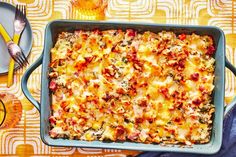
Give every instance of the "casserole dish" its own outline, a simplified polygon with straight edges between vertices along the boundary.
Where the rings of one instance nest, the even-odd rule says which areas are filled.
[[[192,26],[170,25],[149,24],[129,23],[100,22],[86,21],[56,20],[58,21],[53,21],[46,26],[45,34],[44,51],[38,60],[33,64],[30,67],[25,73],[22,78],[22,83],[21,83],[23,92],[27,98],[31,101],[40,112],[40,132],[41,138],[45,144],[52,146],[68,146],[85,147],[108,148],[124,149],[148,151],[158,151],[181,152],[208,154],[216,153],[221,148],[222,138],[223,118],[231,109],[236,104],[236,98],[229,105],[228,104],[224,112],[224,99],[225,77],[225,66],[231,70],[236,75],[236,68],[225,59],[225,39],[223,31],[222,31],[216,27],[206,26]],[[50,62],[50,51],[56,41],[58,34],[64,31],[71,32],[78,29],[89,30],[98,29],[102,30],[113,29],[127,29],[131,28],[138,31],[151,31],[156,33],[164,30],[173,32],[177,34],[186,33],[186,34],[195,33],[203,36],[204,34],[212,36],[217,51],[216,52],[214,57],[216,61],[215,66],[215,78],[214,82],[215,88],[213,94],[213,103],[215,106],[215,115],[213,119],[213,126],[210,143],[204,144],[197,144],[190,146],[171,145],[153,144],[145,144],[130,142],[107,142],[95,141],[91,142],[85,141],[62,139],[53,139],[49,136],[50,122],[49,124],[51,98],[48,86],[49,82],[48,76],[49,70],[48,66]],[[32,97],[27,88],[27,82],[31,73],[42,63],[41,92],[41,99],[40,103],[38,102]]]

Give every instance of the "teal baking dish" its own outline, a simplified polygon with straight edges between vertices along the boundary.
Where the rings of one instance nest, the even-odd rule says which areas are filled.
[[[236,103],[236,98],[224,109],[225,83],[225,66],[231,70],[236,76],[236,69],[233,65],[229,63],[225,57],[225,39],[223,31],[217,27],[209,26],[164,25],[160,24],[134,23],[111,22],[93,21],[83,21],[61,20],[57,20],[49,23],[47,26],[45,31],[44,48],[43,52],[39,59],[28,68],[22,78],[21,86],[24,94],[34,105],[40,111],[40,133],[42,141],[46,144],[52,146],[62,146],[83,147],[104,148],[127,149],[131,150],[150,151],[184,152],[206,154],[213,154],[219,151],[222,142],[223,122],[224,115],[227,115]],[[217,50],[214,56],[216,60],[215,77],[214,83],[215,87],[213,94],[213,101],[216,110],[213,121],[213,128],[210,142],[206,144],[197,144],[190,147],[177,145],[148,144],[144,144],[131,142],[106,142],[96,141],[90,142],[86,141],[62,139],[52,139],[49,135],[49,122],[51,97],[48,86],[49,81],[48,76],[48,67],[50,60],[50,50],[53,46],[59,33],[63,31],[73,31],[79,29],[88,30],[92,30],[96,28],[101,30],[112,29],[124,29],[131,28],[139,31],[143,31],[147,30],[157,32],[164,30],[176,32],[176,34],[185,33],[193,33],[211,35],[214,39],[215,45]],[[41,90],[41,98],[40,103],[32,97],[27,87],[27,81],[32,72],[42,63]]]

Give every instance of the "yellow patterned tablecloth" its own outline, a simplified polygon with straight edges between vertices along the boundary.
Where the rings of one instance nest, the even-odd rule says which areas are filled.
[[[223,29],[225,33],[227,41],[226,52],[227,58],[236,66],[236,21],[235,17],[236,11],[236,1],[232,0],[108,0],[108,6],[105,12],[105,20],[112,21],[137,21],[157,23],[178,24],[208,25],[217,26]],[[21,100],[23,107],[23,112],[21,120],[16,127],[6,130],[0,130],[0,156],[66,156],[71,155],[76,156],[99,157],[124,157],[130,155],[132,156],[139,153],[138,151],[113,150],[109,149],[70,148],[50,147],[42,143],[39,132],[39,112],[33,106],[24,96],[21,90],[20,83],[21,77],[28,66],[17,71],[14,78],[15,84],[10,88],[6,88],[7,76],[0,76],[0,92],[7,92],[13,94]],[[29,61],[31,65],[42,53],[44,37],[44,30],[47,23],[52,20],[57,19],[74,19],[82,17],[77,13],[76,13],[71,5],[70,0],[1,0],[15,5],[22,2],[27,3],[27,15],[33,30],[33,45]],[[28,85],[34,97],[38,100],[40,99],[40,86],[41,70],[39,67],[29,79]],[[226,103],[230,102],[236,93],[235,78],[227,69],[226,74],[226,84],[225,89],[226,99],[225,97]]]

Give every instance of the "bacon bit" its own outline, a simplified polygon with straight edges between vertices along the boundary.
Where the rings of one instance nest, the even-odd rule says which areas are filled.
[[[65,64],[65,59],[59,59],[58,61],[58,65],[61,66]]]
[[[192,103],[198,106],[199,105],[202,103],[201,99],[198,98],[194,100],[193,99]]]
[[[197,116],[195,115],[191,115],[191,118],[195,120],[197,119]]]
[[[138,86],[143,87],[147,87],[148,85],[148,83],[146,82],[143,83]]]
[[[150,123],[153,123],[154,119],[154,118],[149,117],[148,119],[147,117],[147,121]]]
[[[73,126],[77,124],[77,121],[76,120],[72,118],[71,125],[73,125]]]
[[[115,102],[113,100],[111,103],[111,107],[115,107]]]
[[[168,98],[166,99],[170,98],[170,94],[169,93],[168,88],[162,87],[159,89],[159,92],[163,94],[165,98]]]
[[[83,103],[79,104],[78,103],[79,109],[80,113],[81,112],[85,111],[86,107],[87,106]]]
[[[112,41],[110,40],[107,41],[108,44],[112,44]]]
[[[175,106],[172,106],[168,107],[169,112],[170,111],[173,111],[175,108]]]
[[[65,110],[67,106],[67,105],[66,101],[62,101],[60,105],[63,110]]]
[[[114,70],[108,69],[110,68],[106,68],[102,70],[102,74],[108,77],[114,77],[115,75],[115,74]]]
[[[115,131],[116,138],[119,140],[126,140],[126,134],[125,136],[126,129],[122,126],[118,126]]]
[[[178,35],[178,38],[181,40],[185,40],[186,38],[186,34],[182,33],[183,34]]]
[[[158,43],[157,46],[157,53],[161,53],[166,47],[167,45],[165,41],[162,41]]]
[[[135,131],[137,132],[131,132],[133,133],[129,134],[127,138],[131,140],[132,141],[137,139],[140,133],[141,132]]]
[[[85,60],[88,65],[91,61],[92,63],[92,60],[96,57],[94,56],[90,57],[84,57]]]
[[[101,86],[99,84],[95,83],[94,86],[95,88],[99,88]]]
[[[180,100],[177,100],[175,103],[175,108],[179,108],[178,109],[182,108],[183,104],[184,103]]]
[[[82,45],[80,43],[76,43],[76,45],[75,43],[73,47],[75,51],[79,51],[77,50],[81,49]]]
[[[57,85],[55,81],[56,80],[51,80],[49,85],[49,89],[52,91],[55,91],[57,87]]]
[[[124,127],[120,125],[121,126],[117,126],[116,131],[116,136],[120,136],[124,134],[126,131]]]
[[[111,52],[114,52],[118,53],[119,51],[119,47],[116,45],[115,45],[111,48]]]
[[[54,78],[58,76],[58,72],[50,72],[49,75],[50,78]]]
[[[129,37],[135,37],[136,33],[133,29],[127,29],[126,32]]]
[[[174,91],[172,95],[171,96],[176,99],[179,97],[179,92],[178,91]]]
[[[69,49],[67,49],[67,51],[66,56],[70,57],[71,56],[73,51]]]
[[[87,40],[88,36],[88,35],[84,33],[84,34],[81,35],[81,36],[83,40]]]
[[[91,38],[90,40],[90,44],[94,45],[94,44],[98,43],[96,41],[96,38]]]
[[[143,65],[139,62],[137,62],[133,64],[134,68],[135,69],[139,71],[142,71]]]
[[[200,84],[199,89],[202,93],[205,89],[205,87],[201,85]]]
[[[87,118],[83,117],[81,117],[78,121],[77,123],[82,126],[84,126],[86,124]]]
[[[212,55],[214,54],[216,49],[215,50],[214,46],[209,46],[207,50],[206,54],[211,56]]]
[[[177,65],[177,69],[178,71],[182,71],[185,67],[185,65],[184,60],[180,60]]]
[[[56,60],[52,61],[49,65],[49,67],[53,67],[58,65],[58,60]]]
[[[186,54],[186,57],[189,56],[190,53],[191,52],[186,49],[184,49],[184,53]]]
[[[87,85],[90,81],[84,77],[81,77],[81,78],[85,85]]]
[[[72,89],[68,89],[69,96],[72,96],[73,94],[73,93]]]
[[[54,138],[58,136],[58,133],[53,130],[50,130],[49,133],[50,137]]]
[[[130,88],[128,93],[129,93],[130,96],[135,96],[137,93],[136,88]]]
[[[199,77],[199,73],[194,73],[190,75],[191,80],[196,81],[198,81]]]
[[[93,32],[98,35],[101,35],[103,33],[98,29],[94,29]]]
[[[173,120],[178,123],[181,121],[181,118],[177,117]]]
[[[76,62],[75,69],[77,69],[78,71],[82,71],[87,65],[86,62],[78,62],[77,64]]]
[[[127,58],[129,62],[137,61],[137,52],[132,50],[133,51],[128,52],[126,58]]]
[[[121,94],[125,94],[125,90],[122,88],[118,88],[116,91],[116,93]]]
[[[141,117],[137,118],[135,118],[135,123],[141,123],[145,120]]]
[[[113,98],[113,96],[108,94],[107,92],[106,94],[103,98],[102,96],[102,99],[107,102],[108,101]]]
[[[163,128],[171,134],[174,135],[175,134],[175,130],[173,129],[165,128]]]
[[[147,100],[141,100],[139,103],[140,106],[143,107],[147,107]]]
[[[129,106],[132,104],[129,102],[124,102],[124,105],[128,107]]]
[[[50,124],[55,125],[56,125],[56,118],[54,116],[50,116],[49,119]]]

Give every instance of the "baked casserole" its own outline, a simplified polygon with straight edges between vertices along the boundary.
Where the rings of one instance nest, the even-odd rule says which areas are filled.
[[[51,115],[49,119],[51,126],[49,134],[52,138],[65,138],[91,141],[95,140],[106,141],[129,141],[147,143],[155,143],[184,144],[189,145],[197,143],[205,143],[209,142],[212,128],[212,119],[214,112],[214,106],[212,103],[212,96],[214,76],[214,60],[213,56],[215,51],[212,38],[206,35],[188,34],[183,34],[177,35],[172,32],[163,31],[158,33],[154,33],[149,31],[143,32],[138,32],[131,29],[124,30],[96,30],[90,31],[78,30],[72,33],[68,32],[64,32],[60,33],[54,47],[51,50],[51,59],[49,76],[50,80],[49,88],[52,93]]]

